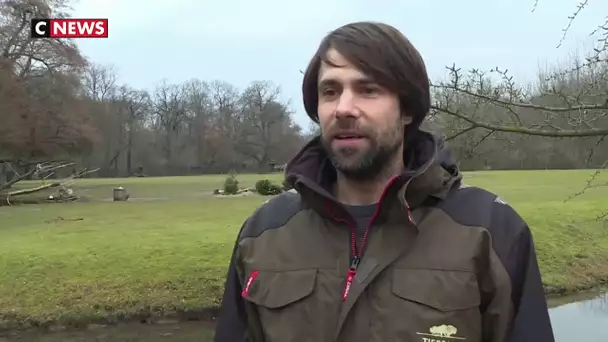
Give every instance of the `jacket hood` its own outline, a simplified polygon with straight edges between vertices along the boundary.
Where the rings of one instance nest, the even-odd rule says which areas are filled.
[[[406,140],[406,146],[403,157],[405,167],[401,175],[397,177],[387,186],[386,193],[392,188],[403,191],[405,202],[408,207],[414,207],[421,204],[430,196],[442,199],[455,184],[461,181],[462,175],[450,151],[445,145],[444,140],[428,132],[417,130],[415,135]],[[311,194],[320,195],[331,202],[338,202],[331,193],[331,187],[336,179],[336,171],[320,142],[321,137],[317,136],[304,146],[300,151],[286,166],[285,172],[287,181],[304,197]],[[401,192],[396,190],[396,194]]]

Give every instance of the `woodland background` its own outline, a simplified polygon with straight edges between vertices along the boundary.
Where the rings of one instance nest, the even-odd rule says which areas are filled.
[[[0,184],[8,182],[15,173],[22,175],[45,162],[69,162],[71,166],[56,172],[73,173],[83,169],[98,169],[94,177],[120,177],[138,175],[159,176],[243,172],[269,172],[287,162],[319,128],[314,126],[300,127],[294,123],[292,105],[280,101],[280,87],[267,80],[253,81],[243,90],[221,80],[192,79],[177,85],[161,81],[152,89],[137,89],[117,82],[117,75],[111,65],[99,65],[83,56],[72,40],[29,39],[29,20],[33,17],[65,16],[70,4],[68,0],[0,0]],[[568,64],[538,71],[537,82],[518,85],[504,70],[461,70],[456,66],[448,67],[444,80],[433,80],[433,107],[425,127],[445,136],[463,170],[496,169],[558,169],[605,168],[608,158],[608,64],[606,59],[608,20],[590,33],[597,38],[596,49],[583,55],[572,55]],[[570,23],[586,5],[585,0],[570,18]]]

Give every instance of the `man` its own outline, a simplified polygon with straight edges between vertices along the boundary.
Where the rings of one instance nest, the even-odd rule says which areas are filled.
[[[307,144],[286,167],[287,178],[296,191],[283,194],[267,202],[247,219],[239,234],[230,264],[215,342],[281,342],[364,341],[437,342],[441,341],[486,342],[547,342],[554,341],[530,230],[521,217],[505,202],[489,192],[461,184],[461,173],[440,140],[418,128],[430,108],[429,82],[422,58],[409,41],[396,29],[380,23],[358,22],[338,28],[325,38],[310,63],[303,79],[304,106],[309,116],[320,125],[322,134]]]

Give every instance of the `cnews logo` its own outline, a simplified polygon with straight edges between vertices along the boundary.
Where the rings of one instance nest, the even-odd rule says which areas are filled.
[[[108,38],[108,19],[31,19],[31,37],[34,38]]]

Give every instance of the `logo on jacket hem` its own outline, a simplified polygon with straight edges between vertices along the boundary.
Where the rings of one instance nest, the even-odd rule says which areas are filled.
[[[450,325],[440,325],[438,326],[433,326],[430,328],[428,333],[424,333],[418,332],[415,334],[420,335],[426,337],[422,337],[422,342],[444,342],[458,340],[467,340],[463,337],[456,336],[457,330],[456,326]]]

